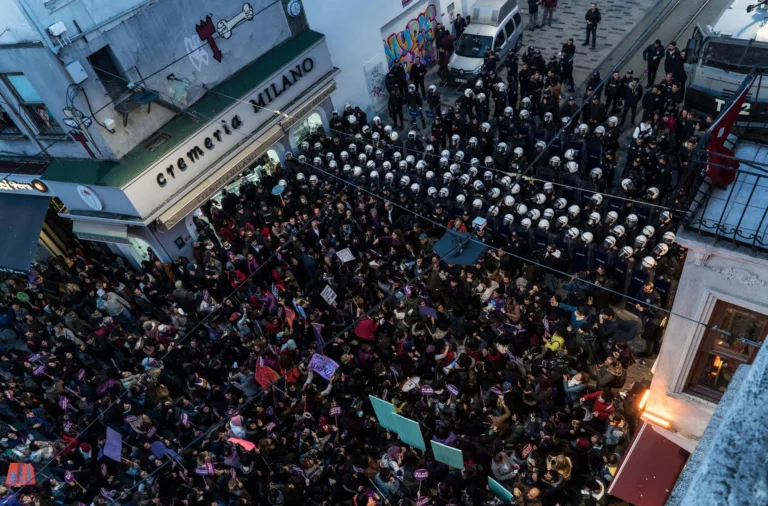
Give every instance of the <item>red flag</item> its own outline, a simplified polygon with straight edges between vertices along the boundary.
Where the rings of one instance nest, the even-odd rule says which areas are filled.
[[[275,381],[280,378],[280,375],[268,366],[257,366],[255,370],[255,378],[256,382],[260,384],[263,388],[267,388]]]
[[[733,151],[725,146],[725,142],[740,114],[748,93],[754,82],[754,76],[751,76],[751,82],[743,87],[742,91],[731,104],[717,119],[709,129],[710,138],[707,148],[710,153],[709,158],[710,163],[707,167],[706,174],[712,181],[715,186],[726,187],[735,180],[737,170],[740,162],[718,155],[734,156]]]

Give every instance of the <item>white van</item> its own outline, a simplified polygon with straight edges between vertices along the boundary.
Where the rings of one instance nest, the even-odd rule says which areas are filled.
[[[485,50],[490,47],[492,51],[498,51],[499,61],[503,62],[509,53],[518,51],[522,47],[523,35],[523,18],[516,0],[478,0],[472,9],[471,22],[455,44],[455,50],[449,61],[449,71],[454,82],[458,84],[473,82],[473,78],[480,74],[484,61]]]

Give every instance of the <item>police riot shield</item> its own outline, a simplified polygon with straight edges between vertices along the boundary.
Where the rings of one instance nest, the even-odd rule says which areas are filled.
[[[623,223],[625,216],[625,205],[626,201],[618,198],[609,196],[604,194],[604,208],[606,213],[611,211],[615,211],[618,215],[617,223]]]
[[[574,246],[571,252],[571,271],[572,273],[590,270],[590,250],[591,246]]]
[[[633,210],[634,214],[638,217],[638,223],[640,228],[641,228],[647,225],[652,225],[654,221],[655,215],[654,211],[656,208],[652,206],[648,205],[639,205],[637,204],[633,206]]]
[[[632,269],[629,286],[628,293],[633,296],[635,296],[640,293],[644,284],[650,280],[651,276],[651,272],[645,270],[641,267],[637,267]]]
[[[610,272],[610,269],[613,265],[615,258],[615,254],[609,251],[602,249],[600,249],[594,253],[594,262],[595,268],[602,265],[606,268],[606,272]]]
[[[660,295],[665,306],[671,299],[671,293],[673,289],[673,282],[670,278],[665,275],[660,275],[662,276],[658,276],[653,280],[655,288]]]
[[[625,294],[627,293],[628,275],[634,262],[629,261],[617,258],[613,265],[614,276],[617,282],[617,291]]]
[[[534,234],[534,250],[539,251],[545,250],[547,246],[551,243],[551,234],[544,230],[537,228]]]

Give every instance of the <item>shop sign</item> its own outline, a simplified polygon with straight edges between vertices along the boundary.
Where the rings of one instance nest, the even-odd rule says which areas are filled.
[[[235,148],[249,139],[249,135],[280,114],[280,110],[299,99],[306,90],[320,78],[334,69],[325,43],[318,43],[311,49],[291,62],[275,75],[246,95],[171,152],[159,159],[145,172],[125,187],[124,192],[141,216],[148,216],[161,205],[169,202],[181,191]]]
[[[30,183],[14,180],[5,179],[0,180],[0,191],[36,191],[42,193],[47,193],[48,189],[47,185],[41,181],[36,179],[29,182]]]

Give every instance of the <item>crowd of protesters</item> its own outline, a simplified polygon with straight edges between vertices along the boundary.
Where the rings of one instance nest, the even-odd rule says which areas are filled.
[[[667,108],[673,97],[645,111],[630,146],[622,145],[621,123],[597,97],[577,118],[574,100],[560,101],[559,80],[535,50],[527,52],[521,71],[509,72],[506,82],[489,66],[452,109],[436,115],[428,135],[412,130],[401,138],[393,127],[348,106],[330,120],[331,136],[317,131],[256,184],[247,181],[201,208],[193,254],[165,263],[153,258],[137,270],[112,253],[78,250],[35,267],[29,276],[6,276],[0,284],[1,387],[0,438],[4,471],[11,463],[32,463],[37,483],[0,489],[0,504],[189,505],[412,505],[425,495],[431,504],[473,506],[502,504],[486,485],[489,475],[510,491],[517,505],[602,505],[637,422],[637,406],[644,386],[627,383],[627,370],[635,360],[632,344],[644,340],[648,357],[659,351],[665,301],[652,280],[678,277],[686,253],[675,244],[674,182],[688,166],[696,139],[683,112]],[[380,426],[367,395],[391,401],[396,412],[419,423],[424,438],[462,450],[463,470],[435,461],[432,451],[413,448]],[[467,265],[452,264],[433,249],[447,229],[468,233],[485,250]],[[329,381],[307,368],[314,353],[321,353],[340,365]],[[619,265],[648,274],[646,281],[627,294]],[[105,455],[108,427],[122,435],[119,459]],[[430,86],[426,107],[441,112],[441,100]],[[274,371],[271,386],[254,372]],[[636,89],[630,72],[621,94]],[[608,99],[615,96],[611,80],[602,89]],[[355,259],[344,262],[337,253],[347,249]],[[627,153],[626,166],[616,168],[621,150]],[[426,481],[417,480],[415,470],[428,470]],[[411,82],[404,93],[420,95]],[[519,176],[535,158],[531,173]]]

